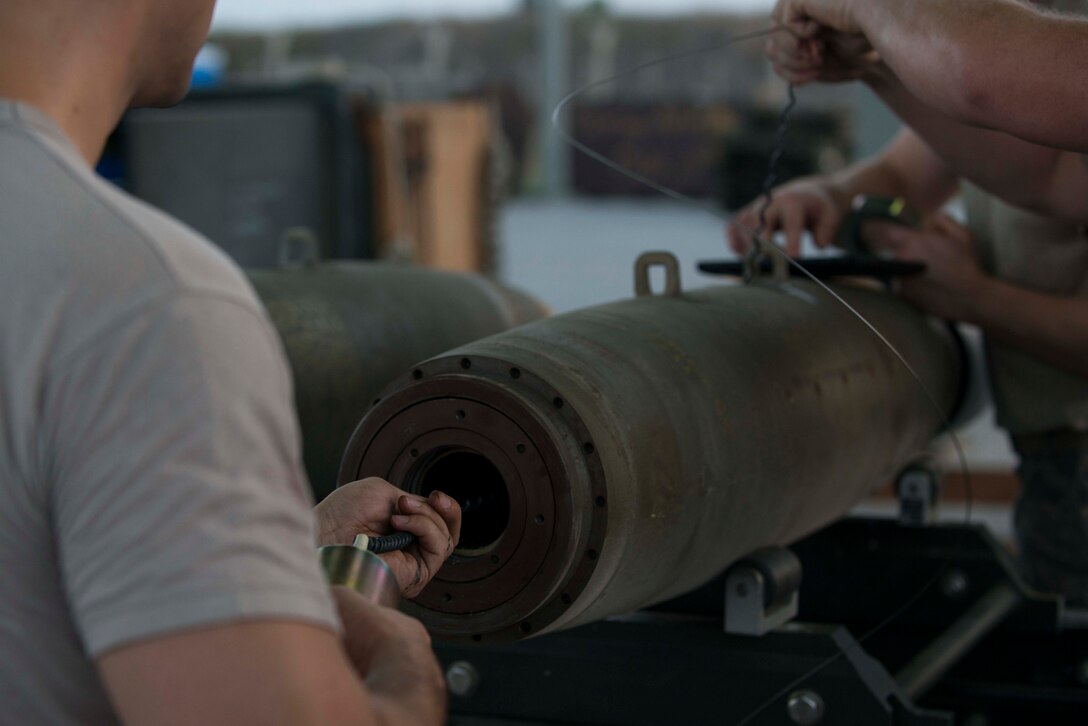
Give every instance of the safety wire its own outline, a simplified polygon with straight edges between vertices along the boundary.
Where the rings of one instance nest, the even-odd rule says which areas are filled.
[[[756,258],[776,254],[849,312],[892,353],[919,386],[929,404],[936,412],[954,448],[963,477],[965,489],[965,524],[970,524],[972,517],[973,494],[969,468],[964,449],[948,417],[930,388],[906,358],[876,326],[837,293],[764,236],[767,227],[766,214],[773,201],[773,190],[777,182],[779,163],[784,152],[790,116],[796,104],[795,87],[790,83],[788,90],[788,100],[780,115],[776,136],[776,144],[768,160],[768,172],[763,188],[758,230],[741,225],[754,242]],[[625,167],[585,144],[566,131],[561,122],[563,111],[575,100],[593,90],[650,68],[717,51],[741,42],[769,37],[775,33],[788,32],[784,27],[776,25],[729,38],[720,43],[658,58],[590,83],[571,92],[558,103],[552,114],[552,124],[555,131],[573,148],[616,172],[683,204],[695,207],[725,222],[731,219],[716,207],[698,200]],[[850,653],[841,649],[777,691],[735,726],[746,726],[781,699]],[[870,639],[901,617],[927,595],[952,564],[947,561],[909,600],[856,640],[852,648],[858,650]]]

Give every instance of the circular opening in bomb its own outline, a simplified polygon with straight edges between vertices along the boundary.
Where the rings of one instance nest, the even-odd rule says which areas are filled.
[[[483,555],[496,545],[506,531],[510,517],[510,503],[506,483],[498,470],[487,458],[476,452],[464,449],[450,449],[432,454],[417,464],[409,474],[411,490],[425,496],[436,490],[453,497],[462,506],[462,525],[460,541],[454,554],[463,557],[474,557]]]

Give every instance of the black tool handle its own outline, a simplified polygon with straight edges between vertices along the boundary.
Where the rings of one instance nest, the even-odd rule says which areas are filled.
[[[795,262],[819,280],[837,277],[869,277],[884,281],[899,277],[918,275],[925,272],[926,266],[922,263],[907,261],[888,260],[868,255],[846,255],[839,257],[798,258]],[[744,262],[739,260],[699,261],[698,269],[706,274],[739,277],[744,275]],[[769,275],[772,271],[772,260],[766,258],[760,262],[761,272]],[[789,271],[791,277],[804,277],[803,273],[791,264]]]
[[[416,539],[415,535],[406,532],[403,532],[381,537],[370,537],[367,544],[367,550],[376,554],[383,554],[395,551],[403,550],[415,543]]]

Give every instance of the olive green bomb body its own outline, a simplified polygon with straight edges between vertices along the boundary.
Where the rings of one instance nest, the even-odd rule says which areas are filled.
[[[543,317],[548,313],[540,303],[478,275],[443,272],[416,267],[380,263],[340,262],[294,266],[282,269],[248,271],[248,275],[281,338],[293,372],[296,405],[302,433],[304,461],[316,497],[319,501],[335,487],[339,461],[355,426],[385,386],[412,363],[457,346]]]
[[[838,286],[834,289],[878,328],[914,367],[933,400],[881,340],[817,286],[804,282],[719,286],[694,292],[642,297],[563,315],[478,341],[416,366],[391,385],[358,427],[344,459],[340,480],[379,475],[421,494],[438,487],[467,503],[460,549],[411,608],[438,638],[471,641],[512,640],[575,626],[648,606],[698,587],[742,557],[764,546],[788,544],[842,516],[924,450],[958,403],[966,369],[959,342],[951,330],[881,291]]]

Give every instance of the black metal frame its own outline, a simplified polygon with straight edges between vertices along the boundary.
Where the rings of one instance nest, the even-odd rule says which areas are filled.
[[[797,723],[786,713],[789,696],[801,690],[817,693],[825,706],[820,723],[912,726],[962,723],[1003,724],[1083,724],[1088,713],[1088,684],[1081,682],[1088,659],[1088,631],[1061,631],[1061,600],[1025,588],[1004,549],[982,528],[957,526],[922,529],[902,527],[890,520],[845,520],[793,546],[804,566],[799,621],[761,638],[726,635],[722,627],[724,575],[695,593],[631,616],[506,646],[436,646],[442,664],[470,662],[480,678],[470,696],[451,695],[452,724],[750,724],[760,726]],[[864,636],[895,614],[895,618],[868,638]]]
[[[333,239],[321,240],[323,257],[334,259],[370,259],[374,257],[373,239],[375,213],[371,191],[374,185],[371,150],[363,147],[356,125],[355,109],[350,94],[337,82],[307,81],[297,83],[275,84],[228,84],[220,87],[194,90],[178,105],[185,108],[213,107],[218,104],[245,101],[262,102],[282,100],[305,101],[316,110],[325,132],[321,151],[325,163],[332,171],[332,195],[327,201],[330,217],[334,222]],[[119,125],[111,139],[110,147],[124,166],[130,152],[126,140],[126,117]]]

